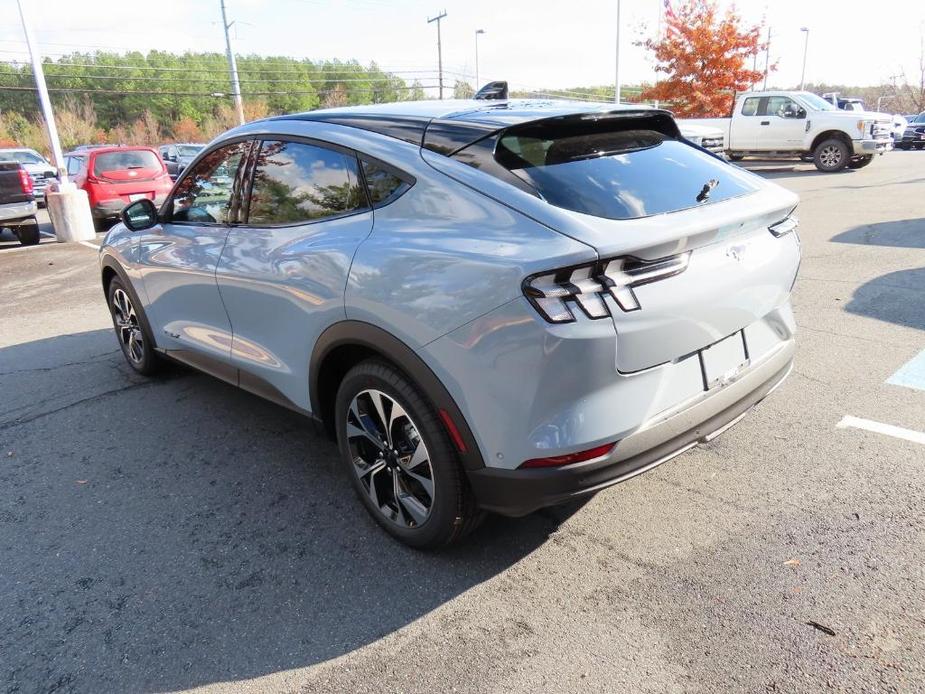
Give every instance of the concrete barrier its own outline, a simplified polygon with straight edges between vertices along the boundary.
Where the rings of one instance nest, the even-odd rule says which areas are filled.
[[[69,182],[65,184],[50,184],[46,190],[45,199],[49,216],[55,231],[57,242],[75,242],[95,239],[95,230],[89,205],[87,193]]]

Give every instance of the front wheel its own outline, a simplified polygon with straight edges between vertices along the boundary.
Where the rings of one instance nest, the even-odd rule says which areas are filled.
[[[134,370],[145,376],[153,375],[160,365],[158,356],[154,349],[153,341],[145,329],[141,314],[128,290],[119,278],[114,278],[110,283],[108,291],[108,302],[117,338],[125,359]]]
[[[728,156],[730,160],[730,161],[737,162],[741,161],[744,159],[744,155],[740,154],[729,154]]]
[[[839,139],[835,138],[831,138],[824,141],[818,145],[814,151],[813,160],[817,169],[824,172],[835,172],[843,170],[849,163],[850,154],[846,143]]]
[[[870,164],[873,160],[873,155],[855,158],[851,160],[848,164],[848,168],[853,169],[859,169],[864,167]]]
[[[397,539],[412,547],[430,549],[448,545],[460,539],[477,525],[481,517],[454,449],[436,412],[413,383],[390,365],[375,359],[360,363],[348,372],[340,385],[336,399],[335,425],[342,461],[361,501],[379,525]]]

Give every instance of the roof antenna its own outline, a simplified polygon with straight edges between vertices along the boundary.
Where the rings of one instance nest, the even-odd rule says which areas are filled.
[[[493,81],[486,84],[474,95],[473,99],[478,100],[508,100],[508,83],[505,81]]]

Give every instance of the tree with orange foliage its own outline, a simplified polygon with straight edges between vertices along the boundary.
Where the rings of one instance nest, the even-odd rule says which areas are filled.
[[[732,106],[733,92],[747,90],[762,77],[762,73],[747,68],[747,64],[767,46],[760,41],[762,25],[746,26],[732,7],[721,14],[715,0],[684,0],[672,7],[666,2],[666,30],[659,40],[650,39],[639,43],[653,52],[657,62],[655,70],[669,76],[643,92],[641,99],[670,102],[676,115],[682,117],[716,117],[728,115]]]

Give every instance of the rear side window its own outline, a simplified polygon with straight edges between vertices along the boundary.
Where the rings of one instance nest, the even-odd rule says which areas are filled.
[[[80,171],[83,161],[82,157],[66,157],[67,168],[67,172],[70,176],[76,174]]]
[[[753,116],[757,115],[760,98],[756,97],[750,97],[745,100],[741,111],[742,115],[749,116]]]
[[[248,224],[252,226],[290,224],[314,221],[368,208],[365,194],[359,184],[356,157],[339,151],[305,143],[280,141],[263,141],[257,154],[249,205]]]
[[[160,169],[162,165],[160,159],[153,151],[145,150],[127,150],[102,153],[96,156],[94,162],[94,175],[101,175],[109,171],[140,169]]]
[[[386,204],[399,196],[409,188],[411,184],[406,181],[395,172],[378,163],[365,160],[361,161],[372,205],[376,207]]]

